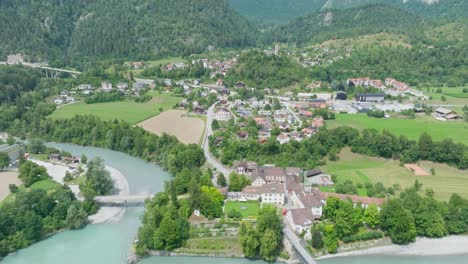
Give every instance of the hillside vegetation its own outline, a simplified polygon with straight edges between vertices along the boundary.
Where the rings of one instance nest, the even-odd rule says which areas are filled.
[[[377,4],[343,10],[327,10],[316,12],[304,17],[299,18],[287,25],[279,28],[265,35],[266,42],[270,42],[274,41],[294,43],[301,45],[312,42],[322,42],[330,39],[350,37],[379,33],[383,32],[408,35],[414,40],[418,40],[424,37],[423,33],[424,21],[420,18],[402,10],[385,5]]]
[[[466,19],[466,14],[468,7],[468,1],[460,0],[228,0],[233,8],[258,26],[263,27],[267,25],[274,25],[285,24],[296,18],[316,11],[330,9],[343,9],[359,7],[370,4],[386,4],[409,12],[427,19],[441,19],[449,21]]]
[[[384,79],[390,76],[399,80],[404,81],[411,85],[424,84],[446,84],[450,83],[456,86],[460,86],[468,82],[468,45],[461,43],[457,45],[448,47],[430,47],[420,44],[410,47],[405,48],[401,45],[389,46],[383,46],[375,45],[364,47],[360,47],[353,51],[350,56],[331,64],[320,65],[312,69],[312,76],[319,79],[326,81],[335,79],[340,80],[357,76],[368,76],[372,78]]]
[[[275,25],[286,24],[290,21],[300,16],[302,16],[320,9],[326,2],[326,0],[229,0],[230,5],[238,12],[256,25],[261,27]]]
[[[306,73],[302,67],[296,62],[285,56],[270,56],[258,51],[250,51],[240,55],[239,62],[228,74],[225,79],[226,84],[232,86],[238,81],[243,81],[248,87],[263,88],[278,88],[287,86],[301,81],[306,77]]]
[[[93,1],[85,0],[31,0],[27,1],[8,0],[0,2],[0,24],[9,26],[0,28],[0,58],[12,53],[19,52],[41,58],[57,58],[66,54],[72,57],[83,56],[110,57],[126,57],[138,59],[145,59],[173,55],[185,55],[206,51],[210,47],[242,47],[254,44],[254,31],[246,21],[228,6],[227,1],[217,0],[100,0]]]

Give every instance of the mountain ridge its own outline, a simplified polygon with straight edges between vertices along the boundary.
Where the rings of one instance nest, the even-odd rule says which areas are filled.
[[[181,56],[205,51],[211,47],[234,48],[244,47],[255,44],[255,31],[247,21],[231,8],[225,0],[98,0],[94,1],[86,0],[5,0],[0,3],[0,23],[10,26],[0,28],[0,56],[4,57],[8,54],[19,52],[26,53],[32,57],[58,58],[63,57],[90,57],[113,58],[128,57],[138,59],[147,59],[168,56]]]

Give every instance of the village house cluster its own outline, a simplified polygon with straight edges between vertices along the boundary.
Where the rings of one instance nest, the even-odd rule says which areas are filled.
[[[426,100],[429,98],[420,91],[413,89],[407,84],[403,82],[397,80],[393,78],[386,78],[384,83],[382,80],[371,79],[367,77],[362,78],[352,78],[347,80],[347,84],[350,85],[366,87],[374,87],[380,89],[382,93],[397,97],[399,96],[410,95],[415,97],[419,99]]]
[[[227,72],[233,67],[237,64],[237,58],[234,57],[234,58],[222,60],[222,61],[214,59],[203,58],[203,59],[192,60],[192,64],[201,63],[205,69],[207,69],[211,70],[210,77],[211,78],[213,78],[218,75],[226,76]]]
[[[61,91],[59,96],[54,99],[54,104],[59,105],[66,104],[75,102],[77,96],[87,96],[98,92],[107,93],[114,91],[118,91],[122,92],[126,96],[139,96],[144,89],[150,88],[154,88],[156,83],[154,80],[140,79],[136,79],[133,83],[129,84],[128,82],[119,82],[114,85],[108,81],[102,81],[100,87],[95,87],[90,84],[80,84],[75,88],[71,90],[65,90]]]
[[[313,223],[322,217],[323,209],[326,203],[327,197],[334,197],[346,201],[351,200],[355,206],[360,206],[364,208],[371,204],[375,204],[379,207],[384,203],[385,199],[366,197],[351,195],[332,193],[320,191],[318,187],[333,186],[333,182],[331,176],[318,169],[308,170],[293,167],[283,168],[272,165],[259,166],[256,162],[242,160],[235,162],[232,168],[236,173],[247,176],[251,181],[251,185],[245,187],[239,192],[227,192],[227,201],[260,201],[261,205],[268,204],[272,204],[282,209],[291,228],[299,234],[309,229]]]
[[[341,48],[327,47],[320,47],[316,46],[309,50],[300,54],[302,58],[301,63],[303,67],[313,67],[318,65],[322,65],[331,64],[335,62],[343,59],[350,56],[352,51],[350,47]]]

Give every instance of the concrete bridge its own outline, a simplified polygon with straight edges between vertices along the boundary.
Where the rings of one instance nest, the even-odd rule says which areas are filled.
[[[318,262],[314,260],[308,251],[307,251],[305,246],[302,240],[287,226],[285,226],[283,230],[283,234],[285,235],[285,238],[287,238],[291,244],[294,253],[298,260],[303,264],[318,264]]]
[[[46,77],[49,77],[54,79],[58,77],[60,73],[66,73],[70,74],[73,78],[76,78],[76,74],[77,75],[81,74],[81,72],[77,71],[63,69],[50,67],[44,66],[39,64],[23,62],[22,65],[34,68],[36,68],[44,70],[46,74]]]
[[[153,198],[154,195],[150,195],[144,194],[142,195],[117,195],[101,196],[97,196],[96,195],[95,200],[98,204],[108,206],[122,206],[126,207],[131,206],[139,206],[144,205],[145,200]]]

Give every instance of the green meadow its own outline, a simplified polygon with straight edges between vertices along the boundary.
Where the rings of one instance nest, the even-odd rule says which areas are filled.
[[[378,182],[383,183],[385,187],[389,187],[395,184],[399,184],[403,189],[412,186],[416,180],[420,181],[423,185],[423,189],[432,188],[435,192],[436,199],[444,200],[448,200],[453,193],[457,193],[468,199],[468,170],[460,170],[447,165],[425,161],[420,162],[420,166],[429,172],[433,167],[436,175],[422,176],[416,176],[409,170],[404,167],[401,167],[398,160],[386,159],[366,156],[350,152],[350,148],[344,148],[339,155],[339,160],[335,162],[327,161],[327,164],[320,168],[330,174],[336,176],[338,184],[343,182],[348,179],[352,180],[356,184],[360,183],[364,185],[368,183],[374,184]],[[365,189],[359,189],[359,195],[366,195]],[[334,191],[334,188],[329,188],[325,191]]]
[[[180,97],[176,97],[170,94],[164,93],[160,94],[156,92],[149,92],[153,97],[151,100],[145,103],[137,103],[133,101],[127,101],[129,100],[115,102],[88,104],[81,102],[73,104],[65,105],[59,108],[52,113],[48,118],[61,119],[70,118],[76,115],[94,115],[99,117],[104,120],[110,120],[119,119],[132,124],[135,124],[154,116],[160,114],[160,107],[164,111],[173,108],[174,105],[182,100]]]
[[[327,121],[327,128],[335,128],[339,126],[349,126],[358,129],[372,128],[380,131],[383,130],[387,130],[397,135],[404,135],[411,139],[416,140],[424,132],[429,133],[436,142],[446,138],[450,138],[457,142],[468,145],[468,123],[461,120],[455,121],[440,121],[435,119],[431,116],[418,116],[414,119],[390,118],[377,118],[369,117],[364,114],[337,114],[335,120]]]

